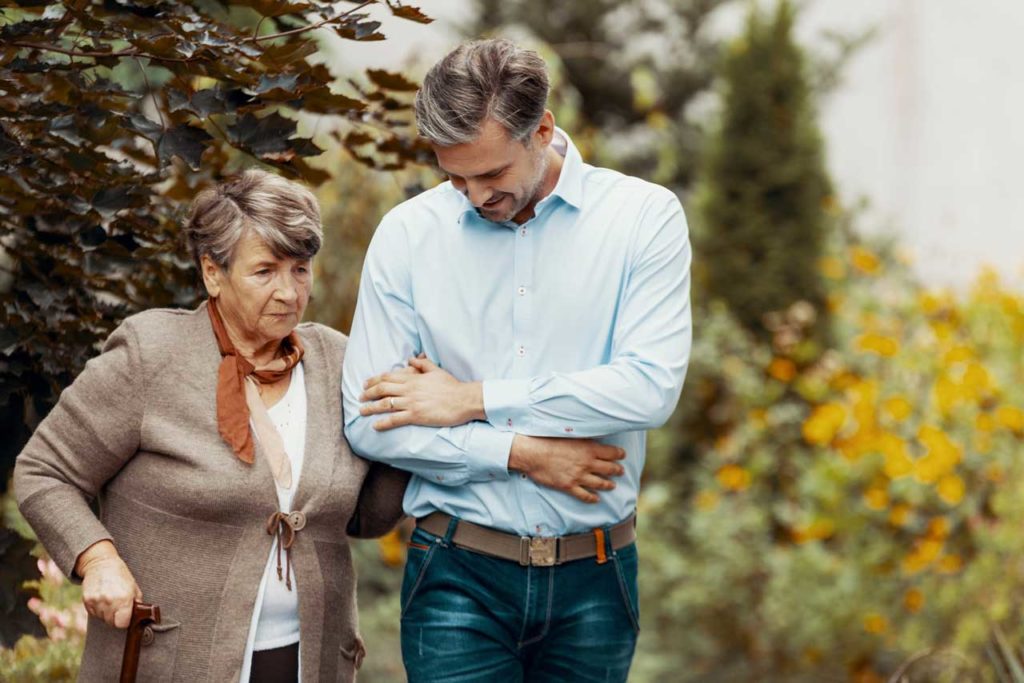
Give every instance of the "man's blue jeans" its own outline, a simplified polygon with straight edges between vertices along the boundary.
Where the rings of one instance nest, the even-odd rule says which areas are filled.
[[[487,683],[591,681],[612,682],[626,681],[638,634],[637,555],[635,544],[616,551],[607,548],[607,562],[600,565],[594,557],[551,567],[528,567],[455,547],[449,542],[456,525],[452,524],[445,538],[416,528],[411,538],[401,594],[401,633],[403,658],[409,683]]]

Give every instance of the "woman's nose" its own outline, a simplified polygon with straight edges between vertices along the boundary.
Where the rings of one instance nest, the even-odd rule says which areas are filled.
[[[283,301],[292,302],[297,300],[299,284],[292,274],[284,274],[279,280],[275,293],[276,297]]]

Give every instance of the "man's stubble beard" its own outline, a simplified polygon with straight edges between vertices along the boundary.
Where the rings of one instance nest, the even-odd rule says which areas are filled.
[[[496,219],[488,218],[479,207],[475,210],[481,218],[500,225],[511,220],[516,216],[527,206],[535,200],[540,201],[538,196],[544,182],[549,162],[548,156],[546,153],[546,148],[542,148],[539,154],[540,159],[537,164],[537,171],[534,177],[531,181],[529,191],[524,193],[522,198],[514,204],[512,208],[503,218]]]

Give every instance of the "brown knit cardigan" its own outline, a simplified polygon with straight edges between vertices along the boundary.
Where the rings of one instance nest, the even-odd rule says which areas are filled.
[[[21,511],[61,570],[70,577],[77,556],[96,541],[111,539],[138,582],[145,601],[160,605],[164,622],[142,654],[139,681],[237,682],[258,589],[272,543],[264,524],[278,508],[274,480],[258,445],[254,465],[242,463],[219,436],[216,422],[215,389],[220,356],[204,304],[194,311],[155,309],[130,317],[109,337],[101,354],[91,360],[36,431],[16,462],[14,485]],[[382,535],[399,520],[407,474],[364,461],[351,452],[342,434],[341,376],[346,337],[323,325],[304,323],[295,328],[303,343],[308,406],[306,452],[292,507],[305,513],[306,525],[297,535],[291,552],[299,599],[303,681],[353,681],[358,644],[355,578],[347,537]],[[113,681],[119,670],[125,633],[90,617],[79,681]],[[99,503],[98,519],[89,505],[95,497]]]

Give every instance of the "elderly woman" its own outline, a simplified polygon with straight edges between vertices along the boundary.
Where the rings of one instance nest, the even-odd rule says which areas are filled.
[[[108,682],[117,678],[133,598],[160,605],[164,621],[144,637],[139,680],[217,681],[341,681],[351,680],[363,653],[356,622],[355,579],[347,537],[380,535],[398,522],[407,475],[368,463],[352,454],[342,434],[341,373],[346,337],[320,324],[300,323],[314,279],[309,262],[322,244],[317,201],[307,189],[272,174],[251,170],[196,197],[188,220],[187,236],[210,298],[194,311],[154,309],[125,319],[43,422],[16,461],[15,486],[21,510],[60,569],[82,583],[89,622],[80,680]],[[89,507],[93,498],[99,499],[99,517]]]

